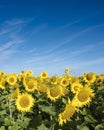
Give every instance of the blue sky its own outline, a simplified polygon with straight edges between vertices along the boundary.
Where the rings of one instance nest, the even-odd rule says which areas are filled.
[[[22,70],[28,70],[32,69],[35,75],[39,75],[43,71],[48,71],[50,75],[58,74],[59,75],[63,74],[66,67],[69,67],[71,70],[71,74],[75,75],[79,75],[84,72],[88,72],[92,71],[96,73],[104,73],[104,30],[104,0],[43,0],[8,0],[10,1],[4,0],[0,0],[0,71],[4,71],[8,73],[18,73]]]

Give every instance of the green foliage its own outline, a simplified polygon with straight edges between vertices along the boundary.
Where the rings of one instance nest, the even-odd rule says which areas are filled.
[[[0,130],[104,130],[104,78],[100,83],[96,81],[93,83],[89,84],[89,85],[94,91],[95,95],[90,104],[87,105],[82,108],[79,108],[79,111],[78,111],[68,120],[61,126],[59,125],[58,118],[59,113],[63,111],[67,102],[69,98],[72,99],[73,99],[74,95],[71,91],[70,88],[72,81],[79,78],[73,77],[76,79],[72,79],[71,83],[65,88],[69,89],[69,93],[63,96],[54,102],[47,98],[47,97],[46,93],[42,93],[38,91],[31,92],[27,92],[30,94],[36,99],[35,104],[31,109],[29,112],[19,112],[16,107],[15,102],[16,101],[10,97],[11,93],[14,92],[15,89],[7,84],[6,85],[6,89],[0,89]],[[22,81],[18,81],[19,89],[21,90],[21,94],[23,92],[25,92],[24,86]],[[52,85],[49,79],[47,79],[48,81],[43,80],[42,83],[46,85],[48,84],[51,89]],[[80,77],[81,82],[82,84],[86,84],[83,77]]]

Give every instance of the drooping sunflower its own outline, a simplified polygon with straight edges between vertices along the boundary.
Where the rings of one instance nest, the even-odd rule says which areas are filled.
[[[31,80],[23,80],[23,83],[25,87],[26,91],[30,92],[34,92],[32,91],[37,90],[37,81],[33,79],[29,79]]]
[[[91,72],[87,74],[85,72],[84,74],[84,78],[85,82],[89,83],[93,83],[96,79],[96,74],[95,74]]]
[[[61,97],[63,95],[62,88],[61,86],[54,86],[56,87],[49,88],[47,91],[47,96],[50,100],[55,102],[55,101]]]
[[[64,77],[60,79],[60,84],[65,87],[69,85],[69,80],[66,78]]]
[[[31,107],[33,106],[35,101],[33,97],[29,94],[25,93],[24,93],[20,95],[19,94],[16,100],[16,106],[18,110],[19,111],[23,112],[27,112],[30,111]]]
[[[77,82],[73,83],[71,85],[71,91],[76,94],[79,90],[83,87],[81,83]]]
[[[48,73],[46,72],[42,72],[40,75],[41,78],[44,79],[48,78]]]
[[[66,123],[69,119],[70,121],[70,119],[74,114],[76,110],[76,103],[73,101],[68,100],[68,102],[65,107],[64,111],[59,114],[59,118],[58,119],[59,125],[61,125],[62,127],[63,123]]]
[[[93,88],[92,90],[89,86],[85,86],[81,88],[79,92],[78,90],[78,94],[77,92],[74,98],[75,102],[76,100],[77,106],[78,107],[82,107],[89,104],[94,96],[94,93]]]
[[[8,75],[7,76],[6,81],[7,81],[9,85],[13,85],[16,84],[17,80],[16,74],[10,74]]]

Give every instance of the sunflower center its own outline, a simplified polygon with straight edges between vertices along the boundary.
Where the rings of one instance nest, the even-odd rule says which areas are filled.
[[[29,106],[30,102],[28,98],[27,99],[25,95],[24,97],[21,98],[19,103],[22,108],[25,108]]]
[[[15,81],[13,77],[12,77],[8,80],[12,83]]]
[[[67,81],[65,80],[64,79],[62,83],[65,85],[67,84]]]
[[[50,88],[50,95],[53,97],[57,97],[60,93],[60,89],[56,88],[52,88],[51,90]]]
[[[34,88],[34,83],[33,82],[29,82],[28,85],[29,90],[30,89]]]
[[[78,98],[80,102],[84,102],[87,101],[88,97],[89,97],[89,93],[83,90],[84,91],[80,91],[78,95]]]
[[[78,88],[78,86],[74,86],[74,90],[77,91],[78,91],[79,86]]]
[[[92,80],[93,79],[93,75],[89,74],[86,76],[86,77],[88,81]]]

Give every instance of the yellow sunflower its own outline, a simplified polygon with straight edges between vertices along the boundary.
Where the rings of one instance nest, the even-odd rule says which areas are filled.
[[[18,88],[13,92],[11,93],[11,97],[12,99],[16,99],[20,94],[20,90]]]
[[[61,97],[63,93],[62,92],[62,87],[60,86],[54,86],[56,87],[49,88],[47,91],[47,97],[53,101],[55,101]]]
[[[54,85],[58,84],[59,80],[59,77],[57,76],[53,76],[51,79],[51,84]]]
[[[0,76],[5,76],[7,74],[3,71],[1,71],[0,74]]]
[[[33,71],[32,70],[28,70],[27,72],[29,75],[30,77],[33,73]]]
[[[69,85],[69,80],[67,78],[63,77],[62,79],[61,77],[60,84],[65,87]]]
[[[16,100],[16,106],[18,110],[19,111],[23,112],[27,112],[30,111],[31,107],[33,106],[35,101],[33,97],[30,95],[26,93],[24,93],[20,95],[19,94]]]
[[[48,73],[46,72],[42,72],[40,76],[43,80],[44,79],[48,78]]]
[[[37,90],[37,81],[33,79],[29,79],[31,80],[24,80],[23,83],[25,87],[26,91],[30,92],[34,92],[32,91]]]
[[[78,90],[78,94],[77,92],[74,98],[75,102],[76,100],[77,106],[78,107],[82,107],[90,103],[92,98],[94,97],[94,93],[92,89],[88,86],[85,86],[81,88],[79,92]]]
[[[70,70],[71,69],[67,68],[65,69],[65,73],[68,73]]]
[[[0,87],[1,89],[5,89],[6,87],[6,83],[5,79],[1,78],[0,79]]]
[[[75,82],[76,83],[72,83],[71,86],[71,91],[74,93],[76,93],[83,87],[81,83]]]
[[[13,85],[16,84],[17,80],[17,78],[15,74],[9,74],[9,76],[8,74],[6,79],[9,85]]]
[[[43,84],[39,84],[41,85],[38,85],[38,91],[42,93],[47,93],[48,88],[47,85]]]
[[[95,74],[91,72],[87,74],[85,72],[84,74],[84,78],[85,82],[89,83],[93,83],[96,79],[96,74]]]
[[[76,110],[76,106],[75,102],[68,100],[68,102],[65,107],[65,110],[59,114],[59,118],[58,119],[59,125],[61,125],[62,127],[63,123],[66,123],[69,119],[70,121],[70,119],[74,114]]]

